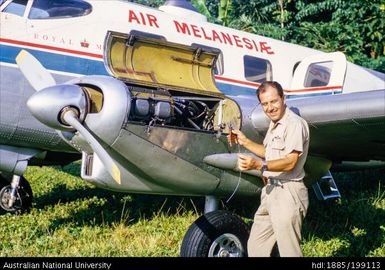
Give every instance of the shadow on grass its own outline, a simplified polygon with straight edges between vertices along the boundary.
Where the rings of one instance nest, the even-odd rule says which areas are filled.
[[[375,170],[360,171],[345,173],[335,173],[334,177],[341,193],[342,197],[339,201],[330,201],[322,202],[317,200],[312,190],[309,190],[310,204],[307,216],[304,223],[304,238],[310,238],[314,236],[323,240],[337,239],[347,243],[335,251],[334,256],[339,256],[360,257],[367,256],[371,251],[375,250],[383,245],[385,240],[385,232],[384,228],[385,220],[385,209],[382,207],[376,207],[375,204],[385,200],[385,169],[377,169]]]
[[[105,201],[105,203],[91,202],[89,208],[83,211],[76,211],[71,217],[60,219],[55,222],[56,227],[69,222],[80,224],[96,225],[117,223],[122,221],[122,219],[128,218],[131,224],[142,218],[150,219],[159,214],[164,214],[171,215],[182,212],[193,211],[200,215],[203,214],[205,197],[174,196],[135,194],[121,193],[98,188],[85,186],[74,189],[68,189],[66,184],[58,184],[48,193],[34,198],[34,208],[43,209],[50,205],[63,204],[78,201],[90,200],[95,197],[99,199],[98,201]],[[245,217],[252,217],[259,204],[259,198],[239,198],[236,193],[227,203],[228,198],[224,198],[220,203],[221,207],[225,209]],[[80,168],[80,163],[75,162],[60,169],[74,176],[79,176]],[[246,205],[250,205],[250,207],[243,207]]]
[[[70,188],[65,184],[57,184],[48,192],[34,198],[34,208],[42,209],[59,204],[63,205],[72,203],[79,204],[84,201],[87,201],[88,209],[80,210],[74,209],[72,214],[68,217],[64,218],[58,218],[52,222],[51,227],[54,230],[62,226],[70,223],[82,226],[86,225],[95,226],[103,225],[108,226],[119,223],[133,224],[142,219],[150,220],[159,215],[171,215],[191,211],[201,214],[204,208],[204,197],[198,197],[172,196],[121,193],[85,185]],[[80,164],[76,163],[57,169],[74,176],[79,176]]]
[[[88,200],[88,208],[83,210],[74,210],[74,212],[70,217],[56,220],[53,227],[57,227],[69,222],[81,225],[110,225],[114,223],[124,222],[132,224],[144,218],[149,220],[161,214],[171,215],[188,211],[199,211],[203,208],[204,202],[204,198],[196,198],[173,196],[147,195],[121,193],[95,188],[85,189],[67,190],[65,185],[59,185],[48,194],[39,197],[35,199],[35,208],[43,209],[48,205],[63,204],[78,201],[84,201]]]

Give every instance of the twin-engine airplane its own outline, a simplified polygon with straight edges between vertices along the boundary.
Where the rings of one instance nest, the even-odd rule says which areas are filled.
[[[269,123],[257,101],[255,90],[264,80],[276,80],[283,85],[290,108],[307,120],[311,129],[311,144],[306,168],[308,185],[314,184],[316,194],[322,199],[340,196],[329,170],[336,168],[383,166],[385,159],[385,75],[347,62],[343,53],[326,53],[208,23],[187,1],[168,1],[159,10],[122,1],[43,0],[6,0],[1,5],[0,59],[1,63],[0,150],[1,191],[0,204],[2,210],[12,212],[28,209],[31,205],[32,192],[28,183],[22,176],[28,164],[64,164],[82,157],[81,178],[99,187],[122,192],[200,196],[206,196],[205,214],[192,224],[184,238],[181,250],[181,256],[244,256],[248,229],[238,216],[219,209],[218,199],[232,196],[255,196],[262,187],[259,171],[237,172],[237,152],[246,150],[228,146],[227,138],[230,128],[241,129],[249,138],[261,143]],[[325,182],[330,190],[321,188]]]

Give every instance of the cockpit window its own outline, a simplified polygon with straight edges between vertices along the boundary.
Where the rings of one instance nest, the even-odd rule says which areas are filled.
[[[23,17],[28,1],[29,0],[15,0],[8,4],[3,11],[3,12],[12,14]]]
[[[88,3],[84,1],[80,0],[35,0],[31,8],[30,13],[28,17],[30,19],[40,19],[61,18],[76,17],[83,16],[89,14],[92,10],[92,6]]]
[[[326,86],[329,84],[331,72],[333,67],[333,62],[331,61],[327,61],[325,62],[319,62],[311,64],[308,68],[305,78],[304,87],[313,87]]]

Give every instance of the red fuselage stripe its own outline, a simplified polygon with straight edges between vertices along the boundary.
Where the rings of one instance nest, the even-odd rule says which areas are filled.
[[[215,78],[219,80],[224,81],[235,83],[246,85],[250,86],[257,87],[260,85],[259,83],[247,82],[234,79],[222,77],[220,76],[215,76]]]
[[[304,89],[292,89],[288,90],[286,89],[283,91],[291,93],[296,92],[302,92],[319,91],[335,89],[342,89],[342,86],[326,86],[324,87],[311,87]],[[215,76],[216,79],[218,80],[230,82],[235,83],[256,87],[260,86],[260,83],[255,83],[242,81],[234,79],[227,78],[219,76]]]
[[[0,42],[3,42],[17,45],[33,47],[43,49],[51,50],[55,51],[68,53],[80,55],[85,56],[93,57],[103,59],[103,55],[85,52],[57,47],[39,44],[21,41],[14,40],[8,39],[0,38]]]

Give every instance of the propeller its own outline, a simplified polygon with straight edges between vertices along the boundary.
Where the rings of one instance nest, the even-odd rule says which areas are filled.
[[[15,59],[22,73],[32,86],[37,92],[28,100],[27,105],[34,116],[40,121],[48,126],[58,129],[63,128],[63,124],[67,124],[71,126],[81,134],[87,141],[87,142],[100,159],[108,172],[117,183],[121,185],[121,174],[119,169],[113,160],[102,146],[86,128],[82,124],[79,118],[79,115],[85,101],[85,96],[82,89],[73,85],[60,85],[56,86],[56,83],[53,77],[41,64],[36,58],[23,49]],[[61,119],[63,123],[59,123],[58,119]],[[72,104],[75,103],[80,109]],[[63,101],[63,97],[68,99]]]
[[[63,112],[62,117],[63,120],[77,130],[87,141],[93,150],[98,156],[103,163],[103,164],[115,181],[119,184],[121,184],[121,179],[120,170],[109,155],[101,145],[92,135],[81,123],[78,118],[77,112],[73,108],[69,108]]]
[[[42,65],[37,59],[25,50],[21,50],[21,51],[16,58],[16,62],[21,71],[31,85],[36,91],[40,91],[42,89],[47,87],[57,85],[53,77]]]

